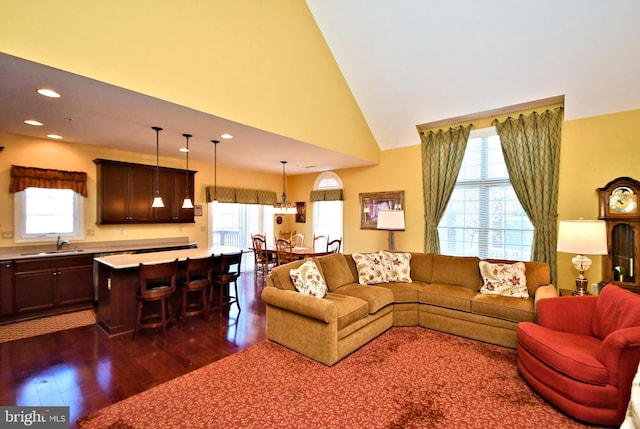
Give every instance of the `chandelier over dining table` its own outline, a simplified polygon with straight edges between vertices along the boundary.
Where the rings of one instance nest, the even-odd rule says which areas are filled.
[[[297,210],[295,206],[290,202],[287,199],[285,181],[286,176],[285,173],[285,166],[288,161],[279,161],[282,163],[283,173],[283,186],[282,199],[274,204],[274,214],[296,214]]]

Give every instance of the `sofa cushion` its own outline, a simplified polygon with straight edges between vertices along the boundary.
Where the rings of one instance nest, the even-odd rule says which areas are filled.
[[[517,322],[521,322],[526,321],[531,322],[535,322],[534,300],[495,295],[476,294],[473,299],[471,305],[471,312],[484,315]]]
[[[305,262],[302,260],[300,261],[295,261],[288,264],[275,267],[271,270],[270,275],[272,281],[274,286],[279,289],[290,290],[296,290],[292,280],[290,276],[290,270],[293,268],[298,268]]]
[[[390,290],[393,294],[394,303],[418,303],[418,292],[421,287],[425,285],[424,283],[420,282],[414,282],[410,283],[402,282],[391,282],[387,283],[378,285],[378,287],[382,287]]]
[[[359,298],[367,302],[369,307],[368,312],[372,315],[382,308],[394,302],[394,298],[393,294],[390,290],[383,287],[364,285],[353,283],[351,284],[342,286],[335,291],[336,294],[342,294]]]
[[[381,252],[376,252],[374,253],[358,253],[352,254],[352,258],[355,262],[358,274],[358,282],[362,285],[373,285],[387,282],[387,273],[385,255]]]
[[[323,298],[332,302],[336,305],[337,313],[337,326],[338,330],[342,329],[359,320],[365,317],[369,314],[368,310],[369,306],[367,302],[359,298],[347,295],[330,292]]]
[[[529,296],[534,296],[538,287],[549,285],[551,281],[550,276],[550,265],[544,262],[528,261],[524,262],[525,268],[525,273],[527,280],[527,287]],[[488,262],[499,263],[513,263],[518,261],[495,259],[484,259]]]
[[[323,275],[329,290],[333,291],[346,284],[353,283],[357,281],[354,277],[344,255],[338,253],[320,257],[315,259],[316,263],[319,267]]]
[[[507,296],[517,298],[529,298],[528,290],[526,285],[527,281],[525,273],[525,266],[523,262],[518,262],[510,264],[504,263],[493,263],[485,261],[479,261],[480,274],[484,283],[479,291],[483,294]]]
[[[382,255],[384,256],[384,260],[383,260],[386,272],[387,282],[405,282],[409,283],[412,281],[410,269],[411,253],[392,252],[382,251]]]
[[[431,283],[420,288],[418,297],[420,303],[428,304],[466,312],[471,312],[471,301],[477,293],[466,287],[441,283]]]
[[[629,291],[621,288],[615,285],[606,285],[602,290],[597,300],[592,321],[593,334],[600,339],[604,339],[612,332],[620,329],[629,327],[640,326],[640,296],[636,295]]]
[[[318,268],[313,260],[309,259],[304,262],[300,267],[290,269],[290,277],[296,289],[297,290],[302,293],[320,298],[324,297],[327,292],[327,286],[323,277]]]
[[[411,276],[413,281],[418,281],[426,283],[431,283],[433,275],[434,254],[430,253],[420,253],[412,252],[412,257],[410,263]]]
[[[479,273],[479,265],[480,259],[476,257],[469,257],[438,255],[434,255],[434,261],[433,276],[430,283],[436,283],[456,285],[465,287],[477,292],[482,285],[482,280]]]
[[[557,371],[582,382],[598,385],[606,385],[608,381],[608,369],[596,358],[602,342],[598,338],[588,335],[576,334],[553,330],[530,322],[518,323],[517,333],[518,347],[523,347],[540,360]]]

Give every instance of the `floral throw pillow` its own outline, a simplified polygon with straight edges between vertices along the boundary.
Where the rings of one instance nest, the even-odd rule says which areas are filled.
[[[410,274],[410,269],[411,253],[398,253],[383,251],[381,251],[385,258],[386,262],[385,267],[387,274],[387,281],[392,282],[404,282],[411,283],[412,281]]]
[[[301,293],[320,298],[323,298],[327,293],[328,289],[324,279],[315,263],[311,260],[308,260],[297,268],[290,270],[290,277],[297,291]]]
[[[480,290],[481,293],[521,298],[529,298],[529,294],[526,285],[525,266],[523,262],[519,262],[511,264],[501,263],[491,263],[484,261],[480,261],[479,265],[480,271],[483,281],[483,285]]]
[[[352,254],[352,257],[355,263],[358,274],[358,283],[364,285],[369,285],[383,283],[387,283],[387,271],[385,268],[385,257],[380,251],[375,253],[361,254]]]

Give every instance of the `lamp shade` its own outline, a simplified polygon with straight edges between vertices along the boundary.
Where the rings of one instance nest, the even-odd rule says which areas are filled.
[[[608,253],[607,247],[606,228],[606,222],[598,220],[560,220],[559,227],[557,247],[557,251],[582,255],[603,255]]]
[[[377,228],[379,230],[405,230],[404,210],[393,210],[391,211],[378,211]]]

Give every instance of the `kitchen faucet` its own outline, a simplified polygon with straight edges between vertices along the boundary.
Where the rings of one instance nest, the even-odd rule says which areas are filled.
[[[65,245],[70,245],[70,241],[68,240],[61,240],[61,237],[59,236],[57,237],[56,250],[61,250],[61,248]]]

